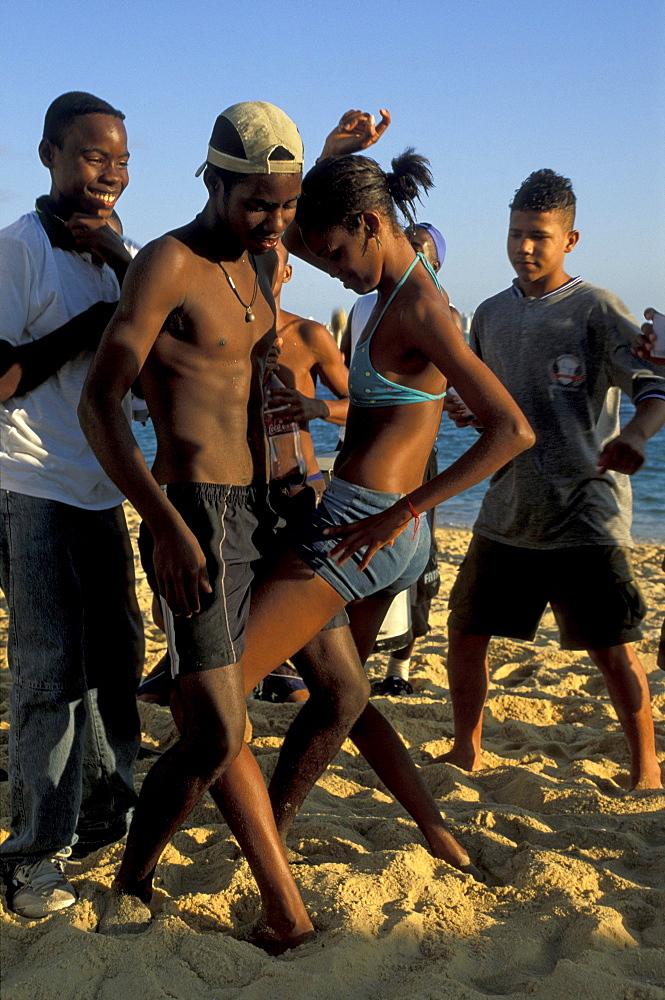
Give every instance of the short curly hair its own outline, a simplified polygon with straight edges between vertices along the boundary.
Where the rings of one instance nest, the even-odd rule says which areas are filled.
[[[510,205],[510,210],[540,212],[557,211],[564,212],[569,229],[573,226],[575,219],[576,198],[572,188],[571,180],[549,169],[541,169],[530,174],[515,193],[514,197]]]
[[[107,102],[87,92],[68,92],[55,99],[47,110],[44,123],[43,137],[57,146],[61,148],[65,132],[78,117],[91,114],[104,114],[124,121],[125,115]]]

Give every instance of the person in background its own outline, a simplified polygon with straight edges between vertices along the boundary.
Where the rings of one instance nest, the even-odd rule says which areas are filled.
[[[495,373],[528,416],[536,432],[536,444],[528,453],[515,457],[493,477],[473,530],[473,537],[450,596],[448,671],[455,729],[453,748],[438,758],[471,771],[481,768],[482,716],[488,688],[488,648],[492,635],[531,641],[547,603],[553,607],[563,649],[586,650],[602,674],[628,744],[632,789],[661,788],[661,774],[655,752],[654,731],[647,677],[631,643],[640,638],[645,606],[632,573],[629,553],[631,513],[630,477],[644,465],[646,443],[665,422],[665,377],[631,355],[631,344],[645,344],[635,320],[617,297],[566,273],[566,259],[580,239],[574,226],[576,201],[570,180],[546,169],[534,172],[522,184],[511,203],[507,245],[509,259],[517,275],[511,287],[482,303],[474,315],[470,346]],[[482,427],[463,391],[445,406],[457,426]],[[620,390],[635,403],[635,415],[622,430],[619,425]]]
[[[269,412],[283,412],[299,422],[302,448],[307,467],[306,485],[315,492],[315,503],[319,501],[325,486],[316,458],[308,422],[317,417],[338,425],[345,423],[348,406],[348,372],[342,355],[331,333],[321,324],[285,311],[281,304],[282,286],[291,280],[293,270],[287,250],[280,240],[276,249],[277,263],[272,287],[276,308],[276,329],[279,347],[279,364],[275,372],[284,386],[270,392]],[[307,663],[321,654],[315,638],[310,644],[268,674],[257,688],[254,695],[260,699],[273,702],[294,702],[307,700],[309,693],[305,683],[295,664],[302,658]],[[315,398],[317,378],[338,398],[329,401]],[[282,505],[285,518],[292,516],[288,509],[293,503],[298,511],[302,510],[302,498],[293,497]],[[348,616],[342,611],[323,628],[328,629],[348,624]]]
[[[641,333],[633,353],[638,357],[643,358],[658,366],[665,366],[665,356],[653,354],[657,338],[654,328],[654,319],[659,311],[652,307],[648,307],[644,312],[646,322],[641,327]],[[657,658],[657,665],[665,671],[665,617],[661,629]],[[661,568],[665,571],[665,557]],[[663,314],[661,310],[660,315],[662,321]]]
[[[276,248],[278,263],[273,283],[273,291],[276,307],[276,330],[280,343],[279,363],[276,374],[285,387],[271,391],[268,411],[282,414],[299,422],[303,452],[307,465],[307,481],[320,496],[324,487],[322,475],[317,463],[308,423],[314,419],[321,419],[340,426],[345,425],[348,408],[348,371],[342,354],[329,331],[321,324],[286,311],[281,306],[282,286],[291,280],[293,267],[288,261],[288,252],[280,240]],[[317,379],[338,398],[331,400],[316,398],[316,385]]]

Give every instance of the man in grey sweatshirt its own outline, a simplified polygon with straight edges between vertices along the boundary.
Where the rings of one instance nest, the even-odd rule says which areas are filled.
[[[483,302],[474,316],[470,345],[510,391],[536,431],[536,445],[511,461],[493,477],[474,528],[474,536],[450,596],[448,672],[456,733],[452,750],[438,758],[469,770],[481,768],[482,714],[488,688],[487,648],[492,635],[532,640],[547,603],[553,608],[563,649],[585,649],[602,673],[631,752],[631,788],[661,788],[661,773],[655,754],[653,721],[646,675],[630,642],[642,637],[639,626],[646,610],[630,564],[631,487],[628,477],[644,463],[646,442],[665,422],[665,378],[630,352],[639,335],[639,326],[619,298],[565,273],[564,260],[580,238],[574,226],[575,197],[569,180],[549,170],[539,170],[526,179],[511,204],[507,254],[518,276],[510,288]],[[458,427],[477,423],[458,397],[445,405]],[[621,389],[635,404],[635,417],[620,431],[619,406]]]

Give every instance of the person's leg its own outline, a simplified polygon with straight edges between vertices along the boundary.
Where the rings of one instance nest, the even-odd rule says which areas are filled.
[[[350,737],[384,784],[416,822],[428,843],[434,856],[442,859],[463,870],[472,870],[468,854],[448,831],[435,801],[401,738],[390,723],[373,704],[368,704],[351,730]],[[352,603],[347,609],[354,638],[362,661],[366,661],[371,652],[387,607],[392,599],[388,596],[371,598]]]
[[[84,605],[84,641],[87,689],[85,697],[86,721],[81,809],[77,829],[79,840],[73,852],[78,855],[119,839],[127,832],[128,811],[136,802],[133,778],[133,768],[140,743],[140,724],[136,702],[136,687],[142,670],[144,649],[143,624],[136,598],[132,551],[121,506],[104,511],[86,512],[77,541],[76,557],[81,569]]]
[[[209,555],[207,565],[213,593],[204,599],[202,610],[190,619],[176,618],[162,603],[169,646],[169,663],[176,680],[172,705],[181,734],[178,743],[165,753],[146,778],[130,829],[126,853],[114,885],[116,895],[111,907],[111,924],[126,925],[126,918],[145,926],[150,913],[137,911],[136,917],[123,917],[123,903],[133,896],[148,902],[152,891],[152,874],[162,848],[211,783],[218,779],[242,748],[246,714],[240,662],[228,664],[233,655],[243,655],[251,575],[249,562],[256,554],[250,540],[257,521],[240,488],[185,484],[169,491]],[[240,760],[236,800],[223,804],[225,816],[247,855],[260,887],[269,930],[264,939],[254,942],[270,949],[295,946],[312,928],[290,872],[276,831],[265,783],[253,760]],[[150,536],[142,529],[140,551],[153,588]]]
[[[436,508],[432,508],[426,515],[429,523],[431,540],[429,559],[420,577],[410,588],[411,640],[401,648],[392,650],[388,660],[384,679],[372,686],[372,694],[411,694],[413,689],[409,683],[410,663],[418,638],[425,636],[430,631],[429,616],[432,598],[438,594],[440,583],[440,576],[438,566],[438,548],[435,535],[436,517]],[[429,457],[424,476],[423,483],[428,482],[438,474],[437,449],[433,449]]]
[[[79,510],[57,502],[0,491],[0,583],[7,599],[10,619],[8,657],[12,676],[9,751],[9,773],[11,812],[10,834],[0,846],[0,872],[8,883],[8,906],[25,916],[38,919],[74,903],[78,895],[64,875],[63,863],[71,852],[81,797],[82,754],[85,719],[84,698],[82,589],[71,554],[77,531]]]
[[[318,669],[303,676],[311,693],[287,733],[270,786],[270,795],[280,836],[284,839],[294,817],[308,793],[341,746],[355,720],[368,700],[368,684],[349,630],[347,626],[332,631],[337,633],[333,655],[329,660],[312,652]],[[269,576],[254,589],[245,639],[245,650],[242,661],[246,695],[269,673],[309,643],[346,603],[339,593],[290,551]],[[220,806],[237,809],[244,793],[241,760],[230,767],[213,791]]]
[[[419,770],[413,762],[401,738],[390,723],[373,704],[369,704],[351,730],[350,737],[386,787],[416,822],[427,842],[434,857],[444,860],[458,869],[477,875],[476,869],[471,865],[468,853],[455,839],[446,826],[436,803]]]
[[[449,627],[448,634],[449,645],[446,665],[453,713],[454,741],[452,749],[436,758],[434,763],[447,762],[469,771],[482,769],[481,747],[483,714],[489,684],[489,672],[487,652],[491,636],[467,634]]]
[[[489,674],[487,653],[490,640],[493,635],[516,639],[532,640],[535,635],[542,614],[547,604],[546,584],[549,575],[542,559],[547,553],[510,546],[474,534],[450,594],[448,629],[449,642],[447,668],[454,724],[454,741],[452,749],[435,759],[434,763],[447,762],[471,771],[482,768],[481,751],[483,712],[489,684]]]
[[[158,860],[165,846],[207,789],[233,760],[240,750],[244,728],[245,710],[241,668],[238,663],[182,676],[177,681],[182,714],[180,739],[153,766],[145,778],[132,820],[124,856],[113,886],[120,893],[137,896],[148,903],[152,895],[152,876]]]
[[[12,676],[9,764],[12,821],[10,834],[0,847],[3,865],[49,857],[72,844],[81,800],[82,748],[85,722],[83,656],[83,599],[81,584],[72,556],[80,510],[52,501],[1,491],[2,515],[0,554],[0,581],[8,602],[10,620],[8,658]]]
[[[551,603],[560,631],[562,648],[567,649],[585,649],[602,673],[629,746],[631,761],[631,788],[661,788],[662,779],[655,753],[654,729],[648,682],[641,663],[630,643],[641,639],[640,624],[646,613],[646,605],[634,577],[629,550],[616,546],[584,546],[555,554],[551,576],[553,589]]]
[[[294,554],[288,553],[270,577],[259,585],[253,595],[242,662],[245,676],[245,690],[248,694],[266,674],[307,645],[310,650],[307,664],[298,658],[298,666],[310,692],[310,697],[303,705],[287,732],[269,788],[278,830],[283,839],[305,798],[343,743],[352,725],[367,702],[369,686],[348,626],[330,631],[335,637],[332,646],[324,642],[319,646],[320,630],[345,604],[344,598]]]
[[[409,683],[410,658],[415,642],[415,636],[412,614],[413,610],[412,599],[416,587],[412,587],[393,598],[379,627],[379,631],[372,652],[382,652],[386,646],[393,646],[395,641],[401,641],[407,643],[400,648],[390,650],[384,676],[381,680],[373,682],[371,686],[372,695],[394,695],[411,694],[413,689]],[[375,594],[374,598],[379,598],[381,594]]]
[[[417,637],[414,637],[408,644],[400,649],[393,650],[390,656],[390,659],[402,663],[409,662],[416,645]],[[404,679],[408,679],[408,672]],[[402,676],[400,674],[395,676]],[[387,676],[391,676],[389,673]]]
[[[387,663],[384,679],[372,685],[372,694],[390,695],[411,694],[413,689],[409,681],[411,658],[418,640],[430,632],[429,615],[431,604],[431,600],[424,600],[417,603],[413,603],[414,593],[417,587],[411,587],[411,632],[413,637],[410,642],[400,649],[392,650]]]
[[[639,658],[630,644],[623,644],[603,649],[587,649],[588,654],[602,673],[612,702],[624,732],[629,747],[631,763],[631,789],[657,789],[663,787],[660,767],[656,757],[654,727],[649,688],[647,678]]]
[[[268,792],[259,767],[248,746],[243,742],[239,753],[223,778],[213,783],[209,790],[247,860],[258,886],[262,901],[265,921],[268,929],[267,941],[288,943],[292,948],[313,930],[289,867],[282,843],[277,832]],[[179,729],[184,726],[183,710],[179,694],[177,691],[171,703],[174,719]],[[229,782],[224,781],[230,770],[232,774]],[[262,944],[257,938],[254,943]]]

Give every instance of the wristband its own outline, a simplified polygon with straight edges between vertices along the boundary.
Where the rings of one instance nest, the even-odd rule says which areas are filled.
[[[406,498],[409,509],[413,519],[415,520],[415,523],[413,533],[413,539],[415,539],[419,528],[420,522],[420,515],[415,509],[408,495],[407,494]]]

